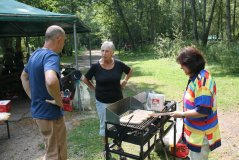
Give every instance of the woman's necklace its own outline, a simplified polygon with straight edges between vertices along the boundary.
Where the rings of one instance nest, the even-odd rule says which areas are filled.
[[[100,65],[105,69],[112,69],[114,66],[114,60],[112,57],[111,62],[104,61],[103,59],[100,59]]]

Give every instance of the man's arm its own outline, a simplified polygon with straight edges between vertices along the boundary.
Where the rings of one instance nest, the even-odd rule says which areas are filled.
[[[27,73],[23,70],[22,74],[21,75],[21,79],[22,85],[24,89],[24,90],[30,99],[31,99],[30,86],[29,80],[28,73]]]
[[[58,78],[57,77],[57,73],[55,71],[51,70],[47,70],[45,73],[45,77],[46,87],[48,91],[48,93],[52,96],[54,100],[45,100],[50,103],[55,104],[62,108],[63,106],[62,100],[60,94],[60,83]]]

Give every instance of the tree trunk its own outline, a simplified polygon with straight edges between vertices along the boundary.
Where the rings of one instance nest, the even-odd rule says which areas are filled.
[[[220,18],[221,30],[220,29],[221,32],[221,37],[223,41],[224,37],[224,33],[223,20],[223,0],[221,0],[221,18],[220,16],[221,20]]]
[[[233,30],[233,37],[235,38],[236,22],[236,0],[234,0],[234,4],[233,15],[233,25],[232,28],[233,26],[232,32]]]
[[[226,24],[227,28],[226,26],[227,30],[226,34],[227,32],[227,40],[230,41],[231,41],[231,21],[230,6],[230,0],[226,0],[226,20],[227,26]]]
[[[206,32],[206,13],[207,11],[206,10],[207,6],[206,8],[207,4],[207,0],[204,0],[203,2],[203,6],[202,19],[202,32],[203,32],[202,36],[204,37],[204,35]]]
[[[127,22],[125,18],[124,14],[121,7],[119,3],[119,0],[113,0],[113,5],[115,5],[115,9],[119,15],[122,20],[128,34],[129,38],[130,41],[133,49],[135,49],[135,46],[133,38]]]
[[[221,22],[222,14],[222,0],[220,0],[219,5],[218,12],[217,27],[217,34],[216,32],[217,41],[220,37],[220,35],[222,26]],[[222,34],[221,37],[222,39]]]
[[[183,36],[184,35],[186,35],[186,0],[182,0],[182,4],[181,17],[181,27],[183,28],[181,28]]]
[[[203,19],[203,14],[202,11],[203,13],[202,7],[202,3],[204,2],[201,2],[205,0],[197,0],[195,3],[195,5],[197,13],[197,17],[201,17],[199,18]],[[198,9],[197,7],[198,4]]]
[[[208,37],[212,21],[215,8],[216,4],[216,0],[213,0],[212,4],[211,11],[209,18],[207,27],[205,31],[206,32],[202,34],[204,35],[202,41],[202,45],[206,46],[208,41]]]
[[[198,38],[197,23],[196,13],[195,4],[195,0],[190,0],[191,4],[191,11],[193,22],[193,32],[195,40],[198,42]]]
[[[143,10],[144,6],[144,5],[142,1],[141,2],[140,0],[138,9],[140,10],[139,14],[138,18],[139,16],[138,21],[138,22],[142,22],[143,21],[144,9]],[[143,46],[143,41],[144,39],[142,33],[142,23],[138,25],[139,29],[140,44],[141,50]]]

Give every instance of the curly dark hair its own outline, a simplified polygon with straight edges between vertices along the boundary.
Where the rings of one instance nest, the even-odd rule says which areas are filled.
[[[205,64],[206,62],[201,51],[196,48],[189,46],[185,47],[179,52],[178,58],[177,56],[176,61],[176,62],[187,67],[189,69],[190,75],[194,75],[198,73],[205,68]]]

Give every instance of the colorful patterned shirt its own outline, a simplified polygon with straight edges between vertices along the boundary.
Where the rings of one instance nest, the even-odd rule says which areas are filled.
[[[221,145],[221,138],[218,123],[217,111],[216,102],[216,84],[214,80],[211,76],[207,70],[201,70],[199,74],[194,76],[195,77],[190,78],[184,97],[184,111],[191,110],[195,110],[199,113],[208,115],[206,117],[196,118],[184,118],[184,135],[185,141],[189,149],[195,152],[200,152],[204,137],[206,136],[209,142],[210,149],[213,150]]]

